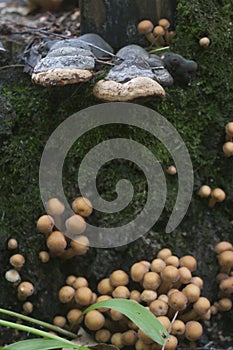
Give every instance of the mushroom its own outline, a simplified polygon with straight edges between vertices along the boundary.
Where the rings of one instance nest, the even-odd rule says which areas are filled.
[[[76,214],[71,216],[66,220],[65,225],[68,232],[68,233],[73,234],[75,235],[80,234],[84,232],[86,228],[86,223],[83,217],[79,215]]]
[[[207,198],[209,197],[211,193],[211,189],[210,186],[206,185],[202,185],[198,191],[197,193],[199,197],[200,196],[202,198]]]
[[[100,343],[108,343],[111,337],[111,332],[107,329],[103,329],[105,328],[98,330],[97,330],[95,334],[95,340]]]
[[[173,350],[177,349],[178,341],[178,339],[176,338],[177,337],[171,334],[169,337],[168,339],[167,337],[166,343],[164,349],[167,350]]]
[[[102,295],[97,297],[96,302],[99,302],[112,299],[112,297],[108,295]],[[102,307],[104,308],[99,308],[99,310],[101,313],[109,311],[109,308]]]
[[[161,300],[157,299],[157,300],[152,301],[149,306],[150,311],[157,317],[158,316],[163,316],[167,314],[168,308],[168,304],[165,302]]]
[[[164,28],[165,34],[164,32],[164,36],[166,43],[166,44],[170,44],[171,37],[170,36],[170,32],[168,30],[170,26],[170,24],[169,20],[165,18],[161,18],[158,22],[158,25]]]
[[[165,91],[161,85],[157,82],[151,78],[146,76],[138,76],[126,82],[122,83],[111,80],[104,79],[97,82],[94,87],[93,92],[94,96],[99,99],[106,101],[119,102],[123,102],[135,100],[140,98],[151,97],[165,97]]]
[[[183,311],[187,307],[188,299],[184,293],[180,291],[176,291],[169,295],[168,300],[168,305],[175,311]]]
[[[219,286],[220,290],[228,295],[231,295],[229,294],[233,293],[233,276],[230,276],[229,278],[222,280]]]
[[[54,225],[54,219],[49,215],[43,215],[38,219],[37,224],[37,228],[39,232],[47,234],[51,233],[53,229]]]
[[[63,316],[58,315],[54,317],[53,320],[53,324],[58,327],[63,328],[64,328],[67,322],[66,318]]]
[[[81,323],[83,319],[82,315],[82,311],[79,309],[76,308],[74,309],[69,310],[69,311],[66,316],[67,319],[69,324],[71,325],[71,328],[74,324],[78,323],[77,324]]]
[[[50,260],[50,256],[48,252],[46,251],[40,251],[39,254],[39,259],[40,259],[42,263],[46,263]]]
[[[195,258],[193,256],[189,255],[186,255],[180,258],[180,265],[181,267],[185,266],[186,267],[192,272],[194,272],[196,270],[197,266],[197,262]]]
[[[176,336],[180,336],[184,334],[185,332],[185,323],[182,321],[177,319],[172,323],[171,334],[172,334]]]
[[[82,277],[76,277],[75,280],[72,285],[73,287],[73,288],[77,289],[81,287],[88,287],[88,282],[86,278]]]
[[[138,331],[138,336],[139,340],[140,340],[145,344],[152,344],[153,342],[153,340],[146,334],[140,329]]]
[[[58,298],[61,303],[66,304],[70,303],[73,300],[75,292],[75,289],[70,286],[64,286],[59,290],[58,294]]]
[[[220,265],[220,272],[223,273],[229,274],[233,265],[233,251],[229,250],[226,250],[222,252],[218,255],[218,261]]]
[[[161,278],[159,274],[155,272],[149,271],[144,276],[142,283],[143,288],[146,289],[150,289],[156,291],[159,287],[161,283]]]
[[[165,261],[166,265],[170,265],[174,266],[178,268],[179,266],[179,258],[177,256],[171,255],[173,256],[169,256],[168,259],[167,257]]]
[[[167,172],[169,175],[175,175],[177,172],[177,170],[175,166],[172,165],[168,167]]]
[[[137,27],[138,31],[140,34],[144,34],[148,41],[153,45],[155,42],[155,38],[152,32],[154,27],[153,23],[149,20],[144,20],[140,22],[139,22]]]
[[[140,290],[134,289],[132,291],[131,289],[130,296],[130,300],[133,300],[138,302],[139,304],[142,300],[141,297],[141,293],[138,291]],[[145,294],[144,297],[146,297]],[[156,294],[157,296],[157,293]]]
[[[138,282],[142,281],[142,280],[144,276],[149,270],[149,269],[146,265],[141,262],[135,262],[131,267],[130,271],[130,275],[133,281]]]
[[[227,142],[225,142],[223,146],[223,151],[226,157],[229,157],[233,156],[233,142],[229,141]]]
[[[16,239],[12,238],[8,240],[7,245],[7,246],[9,250],[13,250],[17,248],[18,247],[18,243]]]
[[[110,282],[113,287],[122,286],[126,286],[128,284],[129,280],[129,278],[126,272],[122,270],[116,270],[112,272],[109,278],[110,280]]]
[[[71,244],[71,247],[75,253],[75,255],[82,255],[86,254],[89,248],[89,240],[86,236],[82,235],[80,235],[71,241],[70,246]]]
[[[119,298],[128,299],[130,297],[130,293],[129,289],[125,286],[118,286],[113,290],[112,295],[115,298]]]
[[[209,201],[209,207],[212,208],[214,207],[215,203],[219,203],[224,201],[226,197],[226,196],[225,192],[221,189],[219,188],[215,188],[211,193],[211,197]]]
[[[160,250],[157,255],[157,258],[159,258],[165,261],[167,258],[168,257],[172,255],[172,253],[170,249],[168,248],[164,248]]]
[[[76,276],[72,275],[68,275],[70,276],[66,277],[66,284],[69,286],[73,287],[73,285],[76,279]]]
[[[10,263],[14,268],[15,270],[20,271],[23,266],[25,263],[25,259],[23,255],[21,254],[15,254],[10,257]]]
[[[135,350],[150,350],[153,345],[149,344],[145,344],[141,339],[138,339],[135,345]]]
[[[28,302],[24,302],[22,306],[24,314],[25,314],[27,315],[32,313],[33,311],[34,306],[33,305],[31,302],[27,301]]]
[[[92,302],[93,293],[89,287],[79,287],[75,292],[74,298],[75,296],[75,301],[78,305],[85,306],[90,305]]]
[[[67,242],[63,233],[59,231],[53,231],[48,237],[46,241],[46,244],[51,254],[55,256],[58,256],[62,254],[67,246]]]
[[[173,285],[174,288],[178,288],[183,284],[187,284],[191,282],[192,276],[191,272],[187,267],[183,266],[179,268],[178,267],[179,274],[179,278],[177,282]]]
[[[154,290],[150,290],[146,289],[141,293],[140,297],[141,298],[135,301],[141,302],[139,301],[147,302],[145,303],[149,304],[157,298],[157,294]]]
[[[164,260],[160,258],[155,258],[157,259],[152,260],[151,265],[151,271],[159,273],[165,268],[166,264]]]
[[[233,246],[230,242],[226,241],[220,241],[220,242],[216,244],[215,249],[216,253],[220,254],[221,253],[224,251],[231,250],[229,251],[233,251]]]
[[[195,276],[191,278],[190,282],[193,284],[197,285],[200,289],[202,288],[204,283],[202,279],[198,276]]]
[[[105,318],[102,313],[101,313],[97,310],[92,310],[88,312],[87,312],[86,316],[85,314],[84,322],[86,326],[89,330],[96,331],[100,329],[104,326],[105,320]]]
[[[21,280],[21,277],[17,270],[13,269],[9,270],[5,273],[5,279],[9,282],[15,284],[13,285],[17,285]]]
[[[112,320],[115,321],[119,321],[123,319],[124,315],[120,312],[116,310],[112,309],[109,311],[109,314]]]
[[[112,345],[116,346],[117,348],[122,349],[124,346],[122,339],[122,333],[118,332],[114,333],[111,337],[110,341]]]
[[[65,208],[63,203],[57,198],[50,198],[47,203],[47,207],[48,213],[52,216],[58,216],[62,214],[64,212]]]
[[[189,303],[193,303],[197,301],[199,298],[201,293],[200,288],[196,285],[192,283],[190,283],[182,289],[182,291],[186,296],[188,300]]]
[[[138,338],[137,332],[136,332],[133,330],[129,330],[122,333],[122,341],[125,346],[131,346],[135,345],[136,342]]]
[[[204,48],[207,48],[210,44],[210,39],[207,37],[203,37],[199,39],[199,45]]]
[[[232,138],[233,136],[233,122],[230,122],[226,124],[225,128],[226,134]]]
[[[20,283],[17,290],[18,290],[18,298],[21,300],[23,300],[30,296],[34,293],[34,287],[32,283],[27,281],[25,281]]]
[[[87,198],[83,197],[79,197],[75,199],[72,204],[72,208],[75,213],[80,215],[86,217],[90,216],[93,210],[93,208],[91,202]]]
[[[167,266],[162,270],[160,275],[162,280],[158,290],[158,294],[162,294],[167,292],[172,286],[174,283],[178,281],[179,277],[179,272],[177,268],[171,265]]]
[[[165,44],[165,42],[163,36],[165,35],[165,31],[163,27],[159,25],[158,25],[156,26],[155,26],[153,30],[153,34],[155,38],[155,43],[159,46],[164,46]]]
[[[98,282],[97,289],[100,294],[104,294],[111,295],[114,288],[111,283],[110,280],[110,278],[106,278],[102,279],[99,283]]]
[[[185,328],[185,337],[190,341],[194,341],[198,340],[201,336],[203,332],[203,328],[201,324],[199,322],[195,321],[190,321],[186,323]]]
[[[170,329],[171,323],[168,317],[166,316],[158,316],[157,319],[164,327],[167,331]]]
[[[188,321],[201,318],[209,311],[211,306],[209,300],[205,297],[199,297],[199,298],[193,305],[193,309],[179,316],[179,320],[180,319],[184,322],[188,322]]]

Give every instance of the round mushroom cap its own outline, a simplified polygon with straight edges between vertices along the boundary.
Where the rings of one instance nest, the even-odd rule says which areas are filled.
[[[185,336],[188,340],[193,341],[194,341],[198,340],[201,336],[203,332],[203,330],[202,326],[199,322],[195,321],[190,321],[186,323],[185,330]]]
[[[155,26],[153,32],[155,35],[156,37],[157,35],[160,36],[165,34],[165,31],[163,27],[159,25],[157,26]]]
[[[226,196],[225,192],[221,189],[220,188],[216,188],[212,191],[211,196],[212,197],[214,198],[216,202],[220,202],[224,201]]]
[[[197,262],[195,258],[193,256],[189,255],[186,255],[180,258],[180,265],[181,267],[184,266],[188,268],[191,272],[195,271],[197,267]]]
[[[233,246],[230,242],[226,241],[220,241],[220,242],[216,244],[215,249],[216,253],[220,254],[221,253],[224,251],[231,250],[229,251],[233,251]]]
[[[162,18],[158,21],[158,25],[163,27],[164,29],[168,29],[170,25],[170,23],[166,18]]]
[[[188,299],[185,294],[179,291],[176,291],[169,295],[168,302],[169,305],[173,310],[180,311],[184,310],[186,308],[188,301]]]
[[[25,282],[21,282],[18,287],[18,292],[20,296],[27,297],[31,296],[34,292],[34,287],[32,283],[27,281],[23,281]]]
[[[210,186],[206,185],[202,185],[204,186],[201,186],[198,192],[198,195],[203,198],[205,198],[209,197],[211,193],[211,189]]]
[[[208,47],[210,43],[210,39],[207,37],[202,37],[201,39],[200,37],[199,44],[199,45],[205,48],[207,48]]]
[[[152,32],[152,31],[154,27],[153,23],[149,20],[144,20],[140,22],[139,21],[137,28],[139,33],[143,34],[147,34],[151,32]]]
[[[222,252],[218,255],[218,259],[220,266],[229,268],[233,267],[233,251],[229,250],[227,250]]]
[[[116,270],[112,272],[109,278],[110,278],[110,281],[111,285],[115,287],[120,286],[124,286],[128,284],[129,280],[129,278],[126,272],[122,270]]]
[[[223,151],[226,157],[231,157],[233,154],[233,142],[229,141],[227,142],[225,142],[223,146]]]
[[[105,318],[102,313],[101,313],[97,310],[90,310],[85,316],[84,322],[87,328],[93,331],[96,331],[100,329],[104,326],[105,320]]]
[[[54,219],[49,215],[43,215],[38,219],[37,224],[37,228],[39,232],[47,234],[51,232],[54,226]]]
[[[65,225],[68,232],[68,233],[75,234],[80,234],[84,232],[86,228],[86,223],[83,217],[77,214],[76,214],[74,215],[73,215],[66,220]]]
[[[62,253],[65,249],[67,246],[67,242],[65,238],[63,233],[59,231],[55,231],[50,234],[46,241],[46,244],[49,250],[54,253]]]
[[[228,135],[233,137],[233,122],[228,122],[230,123],[227,123],[225,128],[226,132]]]
[[[136,77],[125,83],[118,83],[112,80],[101,80],[94,86],[93,93],[96,97],[102,100],[107,101],[116,101],[122,102],[135,100],[139,98],[146,97],[165,97],[165,91],[161,85],[152,79],[147,77]]]
[[[86,217],[90,216],[93,210],[92,204],[91,204],[90,200],[84,197],[79,197],[75,199],[72,204],[72,208],[76,214],[78,214],[82,216]]]
[[[47,203],[47,208],[50,215],[61,215],[63,213],[65,208],[63,203],[57,198],[51,198]]]

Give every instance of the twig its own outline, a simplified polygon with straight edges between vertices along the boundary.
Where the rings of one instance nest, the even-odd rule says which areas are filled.
[[[9,68],[24,67],[24,65],[22,64],[16,64],[14,65],[9,65],[0,67],[0,70],[8,69]]]

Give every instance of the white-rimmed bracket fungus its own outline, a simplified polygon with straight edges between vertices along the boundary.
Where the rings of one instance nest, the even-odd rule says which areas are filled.
[[[216,203],[219,203],[224,201],[226,197],[226,195],[224,191],[220,188],[215,188],[211,193],[211,197],[209,201],[209,207],[212,208],[213,208]]]
[[[15,254],[10,257],[10,263],[14,268],[15,270],[20,271],[20,270],[23,266],[25,263],[25,259],[23,255],[21,254]]]
[[[153,44],[155,43],[155,38],[152,32],[154,27],[153,23],[149,20],[141,20],[143,21],[139,22],[137,28],[139,33],[145,35],[145,36],[150,43]]]
[[[165,97],[165,91],[163,87],[157,82],[150,77],[138,76],[128,81],[123,83],[111,80],[103,79],[97,82],[94,87],[93,92],[94,96],[99,99],[106,101],[119,102],[124,102],[129,101],[136,100],[140,98],[151,97]]]
[[[24,281],[19,284],[17,289],[18,291],[18,299],[21,300],[25,300],[26,298],[31,296],[34,292],[34,286],[31,282],[27,281]]]
[[[63,86],[69,84],[71,84],[89,81],[92,78],[95,65],[95,61],[93,56],[90,50],[83,49],[78,47],[70,47],[66,40],[62,41],[61,39],[60,47],[52,47],[46,56],[39,61],[34,68],[32,75],[32,81],[36,83],[46,87]]]
[[[51,233],[53,229],[54,225],[54,219],[49,215],[43,215],[38,219],[37,224],[37,228],[39,232],[47,234]]]
[[[93,210],[92,204],[89,199],[88,199],[84,197],[77,197],[72,203],[72,208],[75,213],[80,215],[84,217],[86,217],[90,216]]]
[[[207,37],[203,37],[199,39],[199,45],[204,48],[207,48],[210,44],[210,39]]]
[[[199,196],[202,198],[208,198],[211,194],[211,190],[210,186],[206,185],[202,185],[198,191],[197,194]]]
[[[8,240],[7,245],[8,250],[12,250],[17,249],[18,245],[18,241],[16,239],[12,238]]]

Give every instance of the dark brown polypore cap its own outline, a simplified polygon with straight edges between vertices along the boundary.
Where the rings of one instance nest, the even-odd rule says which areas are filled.
[[[144,97],[155,97],[153,96],[164,97],[165,95],[165,91],[161,85],[152,79],[147,77],[136,77],[127,82],[123,83],[119,83],[112,80],[100,80],[94,87],[93,92],[94,96],[101,100],[110,101],[129,101]]]
[[[32,80],[36,83],[47,87],[54,86],[63,86],[63,85],[89,81],[92,77],[92,72],[95,65],[95,61],[92,53],[88,50],[72,47],[60,47],[62,48],[55,49],[48,53],[46,57],[41,59],[35,67],[32,76]]]

